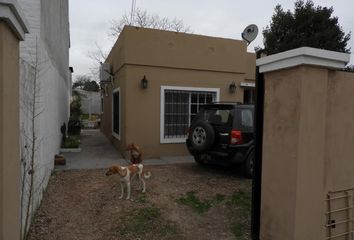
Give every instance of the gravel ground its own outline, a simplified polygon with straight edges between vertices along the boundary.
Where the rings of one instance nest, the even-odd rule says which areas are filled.
[[[117,174],[106,178],[104,170],[76,170],[55,172],[51,178],[41,205],[30,228],[28,240],[81,240],[148,239],[249,239],[251,182],[229,168],[225,168],[213,166],[199,166],[195,164],[180,164],[176,165],[154,166],[145,166],[145,171],[149,171],[153,174],[150,179],[146,180],[148,191],[144,194],[138,191],[138,182],[136,178],[132,186],[132,195],[133,201],[117,199],[120,195],[120,186]]]

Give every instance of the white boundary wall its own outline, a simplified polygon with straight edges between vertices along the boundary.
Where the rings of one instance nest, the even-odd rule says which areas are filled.
[[[61,133],[60,128],[63,123],[67,123],[69,116],[69,103],[70,99],[71,83],[69,71],[69,47],[70,43],[69,30],[68,7],[68,0],[57,0],[53,1],[43,0],[19,0],[19,4],[22,9],[29,24],[29,28],[30,34],[25,35],[25,41],[20,43],[20,99],[21,147],[21,157],[23,161],[29,162],[30,158],[32,128],[31,119],[31,111],[33,87],[34,71],[33,67],[38,56],[38,62],[37,93],[38,109],[37,113],[42,112],[35,121],[35,127],[37,138],[37,145],[35,165],[35,176],[33,210],[37,208],[41,200],[54,166],[54,155],[59,153],[61,141]],[[25,186],[28,186],[30,176],[27,173]],[[26,202],[28,196],[25,195],[24,202]]]

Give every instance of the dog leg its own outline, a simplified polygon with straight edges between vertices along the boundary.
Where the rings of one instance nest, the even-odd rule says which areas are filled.
[[[143,186],[142,193],[145,193],[146,191],[146,185],[144,180],[142,176],[139,174],[139,178],[141,183],[142,183]]]
[[[126,183],[127,187],[127,199],[126,197],[127,200],[130,199],[131,191],[131,186],[130,182],[128,182]]]
[[[119,198],[120,199],[122,199],[124,195],[124,186],[122,182],[120,183],[121,189],[121,194]]]
[[[138,186],[138,190],[140,190],[141,186],[141,175],[142,174],[138,173],[138,180],[139,178]]]

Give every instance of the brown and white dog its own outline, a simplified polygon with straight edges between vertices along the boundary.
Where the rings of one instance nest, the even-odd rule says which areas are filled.
[[[145,184],[144,178],[146,179],[150,178],[151,174],[150,172],[146,173],[143,174],[143,165],[141,164],[132,164],[132,165],[125,167],[120,166],[116,165],[109,168],[105,174],[107,176],[114,175],[112,174],[117,174],[120,176],[121,194],[119,198],[120,199],[122,199],[124,195],[124,183],[126,184],[127,190],[127,195],[126,199],[130,199],[131,193],[131,181],[137,174],[139,179],[142,184],[142,192],[144,193],[146,190],[146,182]]]
[[[142,161],[142,153],[139,146],[133,143],[132,143],[127,146],[126,150],[130,152],[130,159],[132,164],[140,164]]]

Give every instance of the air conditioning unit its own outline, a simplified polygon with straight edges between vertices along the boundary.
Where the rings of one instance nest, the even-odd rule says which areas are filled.
[[[112,66],[108,63],[101,63],[100,70],[100,83],[103,84],[108,83],[112,83]]]

